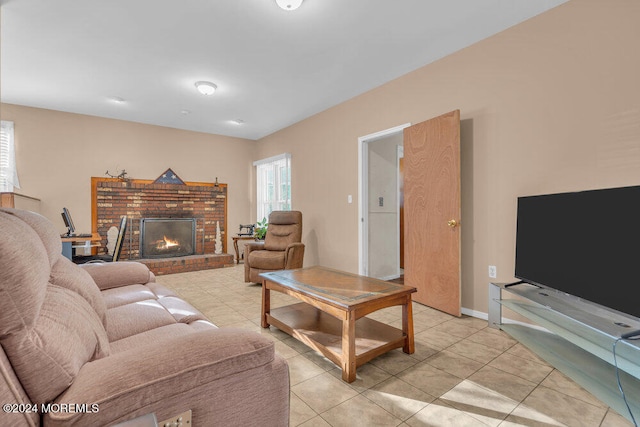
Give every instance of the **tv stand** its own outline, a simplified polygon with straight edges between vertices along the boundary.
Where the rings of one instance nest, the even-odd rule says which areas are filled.
[[[489,326],[503,330],[627,419],[632,420],[617,383],[615,363],[627,401],[636,421],[640,421],[640,340],[622,339],[623,335],[632,334],[640,329],[640,320],[619,313],[563,293],[520,282],[512,284],[491,283],[489,289]],[[502,319],[503,306],[542,327]],[[503,298],[503,294],[509,294],[518,298]],[[613,350],[616,340],[615,361]]]

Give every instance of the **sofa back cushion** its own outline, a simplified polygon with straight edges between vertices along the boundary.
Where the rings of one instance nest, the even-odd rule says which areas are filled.
[[[290,243],[294,243],[301,242],[302,232],[302,213],[299,211],[273,211],[269,216],[267,232],[265,238],[264,250],[284,251]]]
[[[108,355],[109,345],[101,316],[88,300],[96,299],[91,288],[83,292],[77,289],[81,283],[87,283],[80,268],[71,264],[61,256],[60,238],[52,224],[37,214],[3,208],[0,212],[0,343],[25,391],[33,402],[41,403],[51,400],[67,388],[85,362]],[[74,268],[80,271],[78,280],[71,278]],[[100,302],[95,302],[96,307],[100,307]]]

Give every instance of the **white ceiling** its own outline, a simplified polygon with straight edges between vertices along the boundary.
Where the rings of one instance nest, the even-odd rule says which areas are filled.
[[[6,0],[1,2],[1,100],[8,103],[78,113],[216,134],[258,139],[351,98],[554,7],[567,0],[305,0],[297,11],[283,11],[271,0]],[[210,98],[199,94],[193,84],[200,80],[213,81],[219,88]],[[113,96],[125,99],[124,103],[113,102]],[[234,119],[244,120],[242,125],[231,124]]]

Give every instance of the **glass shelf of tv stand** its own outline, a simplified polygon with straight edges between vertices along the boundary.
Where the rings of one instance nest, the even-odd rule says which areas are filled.
[[[492,284],[490,291],[490,322],[499,323],[499,327],[621,414],[629,419],[628,411],[618,387],[613,352],[613,344],[621,334],[640,328],[638,321],[557,291],[549,290],[526,284],[507,286],[503,284]],[[616,360],[622,385],[636,420],[640,415],[640,341],[622,340],[616,344]],[[499,304],[529,319],[547,330],[516,323],[503,323],[501,312],[497,318],[492,304]],[[514,299],[504,299],[501,294],[505,291],[522,298]],[[628,324],[627,328],[616,325],[616,322]]]

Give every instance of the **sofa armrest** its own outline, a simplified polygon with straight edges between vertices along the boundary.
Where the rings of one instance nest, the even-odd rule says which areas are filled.
[[[280,394],[279,400],[286,396],[286,409],[288,412],[289,379],[282,369],[283,359],[275,355],[273,342],[254,332],[233,328],[201,331],[171,338],[115,354],[86,364],[68,389],[56,399],[56,403],[72,403],[92,405],[100,409],[91,413],[50,413],[47,425],[105,425],[126,420],[145,413],[154,412],[158,419],[164,419],[189,409],[193,409],[194,425],[212,425],[213,419],[207,419],[206,414],[234,411],[240,413],[257,398],[253,391],[279,394],[280,387],[286,388],[284,395]],[[237,381],[235,375],[243,378],[242,383],[234,385],[244,394],[236,395],[226,387],[219,387],[220,382]],[[278,389],[267,389],[270,375]],[[274,372],[271,368],[275,361],[279,372]],[[254,374],[257,384],[251,384]],[[265,370],[261,375],[255,374]]]
[[[155,277],[150,271],[146,265],[138,262],[128,261],[122,262],[100,263],[79,264],[79,266],[89,273],[101,291],[102,290],[129,285],[140,284],[144,284],[155,281]]]
[[[303,266],[303,262],[305,247],[304,243],[293,243],[288,245],[285,254],[285,269],[291,269],[300,268]]]

